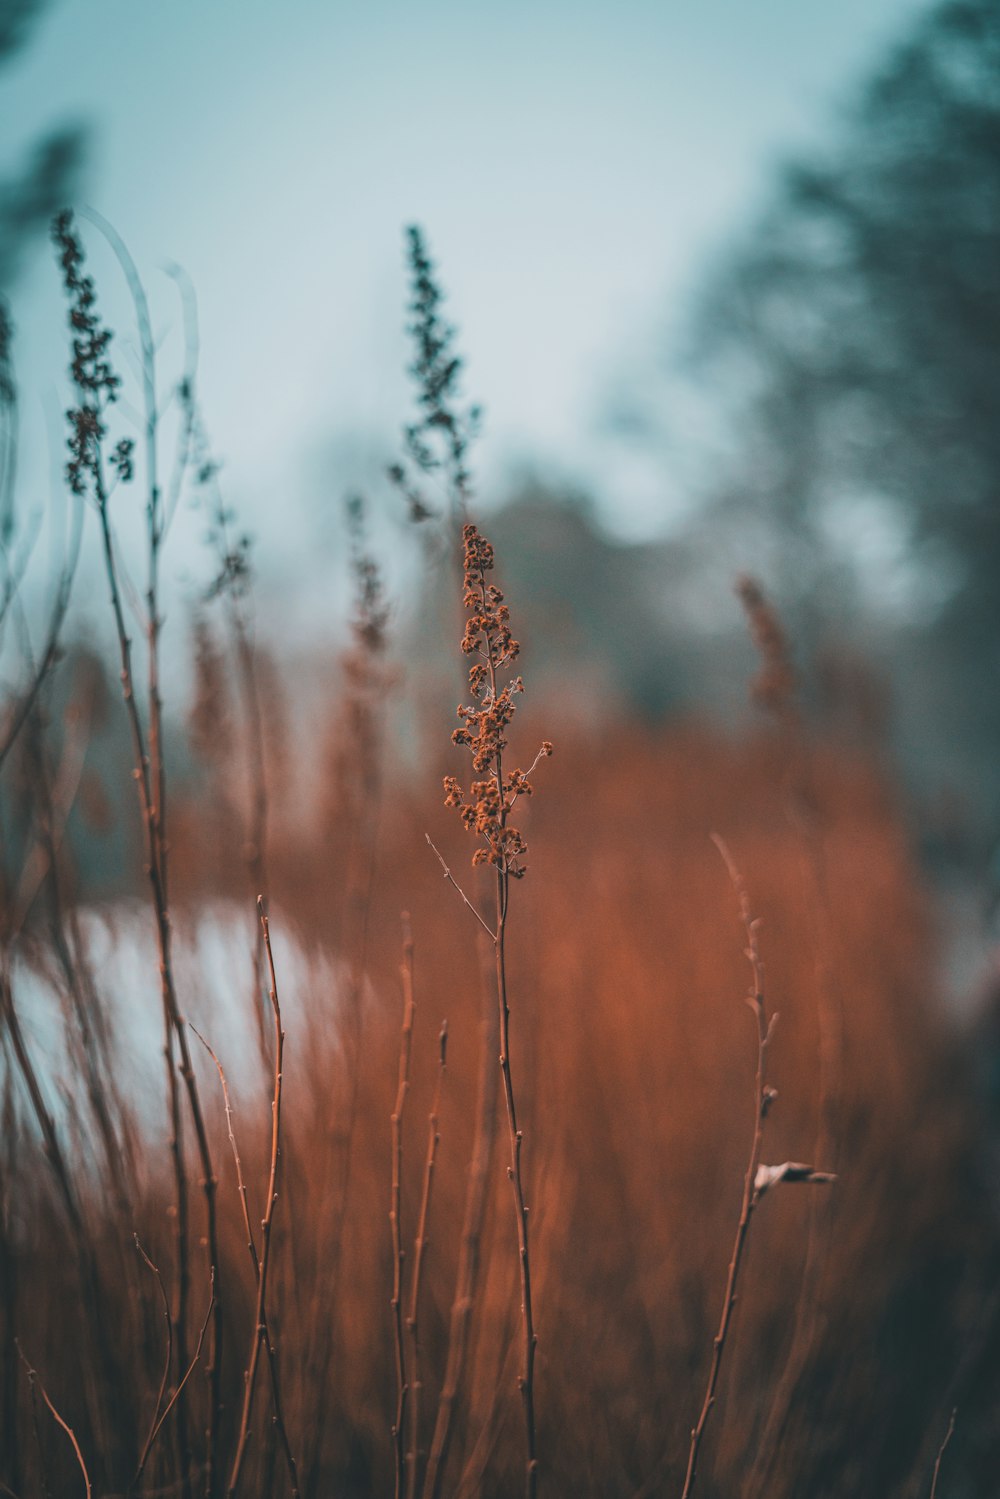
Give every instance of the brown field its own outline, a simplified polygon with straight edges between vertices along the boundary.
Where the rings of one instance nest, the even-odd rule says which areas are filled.
[[[103,751],[74,767],[74,724],[95,721],[102,672],[62,667],[75,716],[53,712],[44,679],[5,769],[2,1151],[0,1166],[0,1493],[243,1495],[509,1495],[525,1487],[526,1424],[517,1382],[524,1357],[517,1224],[511,1201],[493,940],[446,879],[426,834],[490,925],[497,870],[469,867],[472,847],[439,787],[468,766],[427,675],[389,681],[378,594],[362,564],[355,647],[330,669],[328,697],[296,717],[297,664],[249,643],[245,596],[200,629],[191,757],[173,780],[154,688],[137,784],[154,809],[135,810],[126,714],[111,695]],[[522,766],[544,737],[556,745],[517,811],[528,846],[524,880],[504,877],[511,1076],[522,1134],[537,1356],[531,1385],[539,1494],[624,1499],[684,1493],[691,1431],[704,1404],[748,1164],[796,1162],[837,1175],[835,1184],[780,1182],[752,1199],[698,1459],[698,1493],[708,1496],[914,1496],[928,1492],[952,1406],[961,1408],[939,1493],[990,1495],[997,1456],[996,1217],[970,1063],[946,1021],[937,987],[933,916],[886,766],[787,721],[730,737],[695,723],[655,731],[623,722],[586,731],[564,703],[531,700],[531,640],[525,641],[526,706],[508,732]],[[114,921],[147,924],[149,962],[114,980],[84,905],[99,839],[124,851]],[[711,834],[722,837],[744,882],[763,968],[758,1013],[780,1016],[767,1045],[767,1097],[754,1085],[759,1047],[739,898]],[[183,957],[207,912],[242,912],[246,952],[197,976]],[[253,900],[266,895],[285,1042],[276,1095],[275,1038]],[[219,1074],[187,1020],[210,1041],[227,1076],[253,1249],[248,1240]],[[458,683],[457,628],[421,639]],[[437,1422],[453,1417],[436,1487],[426,1476]],[[417,1250],[429,1147],[435,1151],[425,1246]],[[46,1022],[36,994],[43,979],[59,1020]],[[439,1034],[447,1019],[447,1070],[439,1072]]]

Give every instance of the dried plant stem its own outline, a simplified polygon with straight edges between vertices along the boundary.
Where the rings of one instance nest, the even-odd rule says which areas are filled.
[[[136,1473],[129,1490],[130,1494],[138,1490],[146,1463],[158,1435],[171,1412],[178,1403],[189,1380],[200,1360],[205,1337],[212,1317],[215,1302],[214,1287],[207,1311],[198,1336],[194,1355],[165,1406],[153,1424]]]
[[[528,1223],[528,1209],[525,1202],[521,1166],[523,1135],[517,1124],[516,1106],[510,1067],[509,1018],[505,955],[505,940],[510,877],[505,868],[499,868],[497,875],[496,976],[500,1031],[500,1064],[507,1114],[511,1158],[508,1173],[514,1196],[522,1302],[521,1307],[523,1339],[521,1369],[518,1382],[523,1405],[527,1451],[525,1492],[527,1499],[533,1499],[537,1492],[538,1470],[534,1402],[534,1366],[537,1343],[532,1310]],[[498,756],[497,780],[501,781]]]
[[[948,1426],[938,1451],[934,1467],[929,1499],[936,1499],[940,1472],[944,1456],[954,1432],[958,1412],[956,1407],[951,1413]]]
[[[437,1077],[428,1125],[428,1139],[414,1248],[414,1258],[406,1326],[410,1344],[410,1366],[411,1370],[409,1439],[406,1460],[407,1465],[406,1486],[407,1499],[414,1499],[417,1489],[421,1456],[420,1445],[420,1409],[422,1389],[419,1325],[420,1292],[428,1229],[433,1185],[440,1136],[438,1127],[447,1052],[448,1020],[444,1020],[439,1035],[439,1061]]]
[[[404,1256],[401,1219],[401,1185],[403,1116],[409,1084],[415,1004],[413,980],[413,943],[408,914],[403,913],[403,953],[401,969],[404,1008],[401,1034],[396,1098],[391,1119],[392,1155],[390,1218],[393,1260],[392,1312],[397,1391],[395,1420],[392,1428],[396,1499],[402,1499],[405,1483],[407,1382],[402,1312]]]
[[[61,1415],[49,1396],[37,1373],[25,1356],[19,1341],[15,1338],[15,1345],[26,1370],[32,1391],[37,1387],[45,1404],[55,1420],[67,1435],[71,1443],[84,1480],[87,1499],[91,1499],[92,1487],[87,1468],[79,1443],[73,1430]]]
[[[233,1113],[227,1079],[219,1057],[210,1044],[193,1023],[189,1022],[190,1028],[208,1052],[217,1070],[223,1094],[228,1136],[234,1160],[239,1194],[247,1240],[248,1249],[254,1269],[255,1285],[259,1274],[259,1259],[249,1211],[248,1194],[242,1171],[242,1165],[233,1124]]]
[[[173,1164],[177,1205],[177,1303],[175,1311],[175,1335],[178,1358],[182,1366],[186,1359],[186,1310],[190,1279],[186,1176],[175,1046],[179,1049],[181,1076],[185,1084],[201,1162],[207,1210],[210,1272],[214,1278],[218,1265],[218,1241],[215,1199],[216,1184],[208,1139],[173,978],[169,908],[160,865],[160,837],[151,782],[151,770],[135,696],[130,642],[121,597],[105,485],[99,474],[94,479],[106,571],[119,646],[121,684],[133,741],[134,773],[146,841],[147,874],[150,881],[156,927],[164,1021],[164,1048],[171,1127],[170,1150]],[[221,1343],[221,1306],[216,1297],[216,1351]],[[182,1433],[185,1428],[184,1402],[180,1402],[178,1420]]]
[[[714,1339],[710,1369],[701,1411],[691,1435],[687,1467],[681,1499],[689,1499],[695,1485],[699,1455],[704,1433],[715,1403],[717,1386],[737,1293],[737,1284],[753,1212],[761,1194],[756,1184],[765,1121],[770,1099],[766,1077],[767,1052],[777,1015],[768,1020],[764,1006],[763,969],[757,939],[758,920],[752,915],[745,885],[722,838],[712,835],[736,891],[747,941],[746,954],[751,967],[752,981],[747,1000],[755,1019],[757,1038],[757,1054],[752,1138],[744,1180],[740,1214],[729,1265],[725,1292],[718,1330]]]
[[[150,1428],[133,1480],[129,1485],[129,1495],[138,1492],[154,1443],[162,1430],[168,1416],[183,1396],[187,1383],[201,1360],[201,1352],[205,1344],[205,1334],[211,1321],[211,1315],[216,1305],[216,1293],[213,1285],[208,1303],[208,1309],[198,1335],[198,1340],[195,1344],[195,1354],[174,1389],[173,1394],[160,1412],[160,1402],[163,1398],[163,1385],[160,1385],[160,1392],[156,1402],[156,1410],[153,1415],[153,1424]],[[159,1271],[139,1245],[139,1253],[152,1270],[156,1270],[156,1276],[159,1281]],[[169,1325],[169,1303],[166,1303],[166,1316]],[[160,1282],[160,1292],[164,1288]],[[168,1350],[168,1366],[169,1370],[169,1348]],[[136,1237],[136,1244],[140,1243]]]
[[[496,932],[492,929],[455,879],[442,855],[429,836],[425,834],[426,841],[438,859],[441,864],[444,878],[450,883],[491,940],[495,945],[497,938]]]
[[[275,1421],[288,1469],[293,1499],[299,1495],[297,1470],[284,1422],[276,1352],[267,1321],[266,1298],[274,1211],[276,1206],[281,1144],[281,1111],[284,1034],[267,916],[264,910],[263,899],[258,899],[258,912],[262,927],[269,974],[269,996],[274,1019],[274,1089],[272,1101],[272,1135],[268,1186],[264,1214],[261,1225],[261,1244],[258,1269],[255,1321],[245,1382],[245,1391],[236,1451],[227,1490],[231,1499],[237,1492],[250,1433],[250,1422],[261,1348],[266,1351],[271,1379]]]
[[[186,1320],[180,1311],[185,1307],[189,1277],[188,1261],[187,1196],[177,1072],[183,1080],[195,1133],[205,1195],[210,1276],[217,1288],[219,1259],[215,1178],[210,1147],[183,1020],[178,1007],[172,967],[170,915],[163,867],[162,794],[153,790],[151,770],[134,691],[130,641],[123,611],[105,485],[98,469],[94,484],[108,581],[119,646],[122,689],[132,734],[136,784],[146,837],[147,873],[150,881],[156,925],[165,1031],[164,1053],[167,1070],[172,1135],[170,1145],[173,1160],[178,1211],[178,1310],[175,1318],[178,1358],[184,1361]],[[221,1393],[222,1306],[217,1291],[214,1300],[209,1457],[206,1484],[213,1482]],[[175,1067],[174,1048],[175,1042],[180,1064]]]
[[[461,651],[474,659],[468,675],[474,706],[458,705],[459,727],[453,732],[452,742],[469,748],[474,774],[468,801],[454,775],[444,777],[445,804],[458,809],[464,826],[481,838],[472,863],[493,865],[496,876],[496,917],[491,935],[494,952],[500,1059],[510,1146],[509,1178],[514,1199],[521,1295],[522,1359],[518,1381],[524,1417],[526,1444],[525,1481],[526,1499],[535,1499],[538,1483],[534,1391],[534,1371],[537,1342],[533,1318],[528,1219],[522,1176],[523,1133],[518,1126],[510,1059],[509,1029],[510,1021],[505,948],[510,882],[524,875],[527,844],[509,819],[518,797],[532,793],[526,773],[515,768],[504,778],[503,761],[507,727],[515,713],[514,696],[524,690],[520,676],[500,687],[498,672],[517,658],[520,648],[510,629],[510,612],[501,589],[486,580],[494,565],[493,547],[473,524],[463,527],[463,604],[467,613]],[[484,928],[490,929],[458,885],[438,853],[445,875]],[[541,746],[541,758],[551,754],[552,747],[546,740]]]
[[[261,1267],[250,1214],[247,1188],[243,1176],[241,1160],[233,1123],[233,1113],[227,1079],[219,1057],[204,1036],[192,1024],[191,1028],[207,1050],[217,1069],[223,1093],[229,1140],[234,1161],[248,1250],[254,1272],[255,1286],[259,1286]],[[278,1428],[294,1494],[298,1492],[296,1467],[283,1417],[276,1353],[270,1333],[270,1327],[265,1308],[263,1314],[265,1347],[267,1354],[275,1408],[275,1424]]]
[[[173,1359],[173,1331],[169,1299],[159,1270],[142,1246],[137,1233],[132,1234],[137,1249],[144,1262],[154,1275],[164,1309],[166,1329],[166,1354],[163,1373],[157,1395],[149,1431],[140,1458],[136,1474],[130,1487],[135,1490],[140,1481],[159,1426],[159,1418],[164,1397],[169,1380]]]
[[[796,673],[781,617],[754,578],[741,577],[736,586],[762,666],[751,688],[751,696],[774,718],[785,760],[783,777],[787,818],[799,842],[803,879],[808,895],[807,906],[813,922],[817,1042],[817,1119],[812,1158],[837,1166],[836,1118],[842,1082],[845,1040],[843,999],[837,982],[831,900],[818,797],[805,729],[799,705]],[[812,1198],[808,1203],[803,1266],[795,1307],[792,1337],[744,1489],[745,1499],[761,1499],[773,1483],[775,1466],[784,1449],[795,1396],[817,1339],[823,1315],[823,1286],[829,1249],[829,1235],[822,1232],[822,1205]]]
[[[528,1212],[524,1194],[521,1162],[523,1135],[518,1125],[510,1062],[509,1013],[505,945],[511,875],[511,866],[504,844],[508,816],[517,792],[509,797],[504,782],[502,756],[503,736],[497,736],[490,771],[495,783],[499,814],[499,830],[494,856],[496,871],[496,923],[494,936],[496,986],[499,1020],[500,1062],[508,1125],[510,1152],[509,1177],[514,1198],[521,1291],[522,1361],[518,1382],[524,1413],[526,1448],[525,1487],[526,1499],[536,1499],[538,1479],[534,1399],[534,1369],[537,1344],[532,1307]],[[498,647],[508,656],[514,648],[499,647],[492,625],[482,630],[480,649],[485,658],[491,704],[496,705],[500,699]],[[484,619],[490,619],[485,567],[479,558],[477,583]]]
[[[268,901],[270,893],[267,854],[269,806],[264,739],[264,728],[253,625],[244,606],[251,576],[239,543],[231,537],[232,513],[227,509],[218,480],[218,467],[208,454],[208,443],[193,394],[193,377],[184,387],[185,426],[206,448],[203,464],[206,483],[210,485],[213,535],[220,570],[213,590],[223,597],[225,618],[236,663],[246,749],[250,803],[245,826],[244,859],[251,893]],[[267,1004],[261,1002],[267,986],[267,968],[262,929],[256,922],[251,991],[259,1051],[265,1073],[270,1067],[266,1021]],[[190,345],[197,346],[197,318],[194,292],[186,278],[179,278]]]
[[[38,1465],[40,1483],[43,1499],[52,1499],[52,1493],[48,1476],[48,1465],[46,1461],[46,1449],[42,1440],[36,1383],[35,1379],[29,1379],[30,1397],[32,1416],[32,1426]],[[19,1356],[21,1350],[17,1349]]]
[[[498,1050],[497,1010],[491,1002],[484,1007],[474,1135],[463,1215],[455,1289],[451,1311],[446,1366],[422,1490],[425,1499],[440,1499],[445,1469],[453,1433],[455,1408],[464,1373],[471,1321],[479,1280],[482,1238],[497,1128],[497,1098],[499,1077],[496,1061]]]
[[[262,896],[266,904],[270,895],[267,854],[269,806],[260,693],[257,675],[255,646],[245,619],[235,600],[230,598],[230,623],[235,645],[250,765],[251,803],[245,843],[245,861],[252,891]],[[259,987],[267,970],[262,928],[258,922],[253,959],[253,981],[252,990],[261,1056],[266,1057],[267,1050],[264,1038],[264,1014]]]

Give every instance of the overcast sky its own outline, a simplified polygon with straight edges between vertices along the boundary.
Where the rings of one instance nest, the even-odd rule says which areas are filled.
[[[802,145],[821,140],[867,70],[924,7],[912,0],[618,0],[455,0],[54,0],[30,44],[0,77],[4,167],[54,122],[81,121],[91,134],[84,198],[118,226],[151,286],[167,373],[176,367],[178,311],[163,263],[179,261],[193,278],[200,299],[203,398],[230,487],[266,544],[281,549],[322,533],[325,485],[334,507],[357,459],[378,454],[408,412],[404,378],[402,226],[414,220],[425,225],[468,360],[467,391],[487,407],[488,427],[481,459],[484,490],[497,492],[512,464],[529,461],[596,486],[625,531],[655,530],[670,514],[670,484],[641,492],[596,432],[621,371],[641,371],[711,255],[762,200],[772,165]],[[65,365],[60,297],[50,257],[39,253],[15,294],[29,477],[45,439],[41,414]],[[120,328],[125,318],[106,251],[90,238],[104,303]],[[321,462],[328,443],[341,451],[342,472]]]

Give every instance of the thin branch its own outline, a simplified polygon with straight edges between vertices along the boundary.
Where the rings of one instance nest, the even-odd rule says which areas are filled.
[[[276,1353],[267,1324],[266,1297],[272,1238],[271,1232],[276,1201],[279,1171],[283,1052],[285,1034],[282,1028],[281,1012],[267,916],[264,910],[263,897],[258,897],[258,913],[262,928],[269,973],[269,993],[275,1028],[274,1089],[272,1104],[272,1136],[268,1188],[264,1215],[261,1226],[261,1242],[254,1332],[245,1379],[245,1391],[237,1447],[227,1489],[228,1499],[233,1499],[239,1484],[249,1438],[253,1399],[262,1345],[266,1351],[271,1379],[275,1421],[282,1444],[294,1499],[299,1495],[297,1471],[283,1417]]]
[[[421,1349],[418,1330],[418,1320],[423,1263],[427,1246],[427,1234],[436,1161],[440,1139],[438,1127],[442,1090],[446,1066],[448,1027],[444,1019],[439,1035],[439,1055],[437,1079],[428,1124],[428,1139],[415,1243],[410,1299],[406,1325],[411,1345],[410,1436],[407,1455],[407,1499],[414,1499],[419,1474],[420,1456],[420,1405],[422,1389],[421,1370]]]
[[[423,1499],[441,1499],[444,1475],[454,1430],[454,1416],[465,1369],[472,1318],[480,1276],[483,1231],[497,1131],[497,1097],[500,1073],[496,1065],[499,1020],[496,1006],[489,1002],[483,1006],[474,1135],[469,1167],[453,1299],[450,1315],[446,1364],[422,1488]]]
[[[747,999],[755,1019],[757,1035],[757,1058],[754,1097],[754,1120],[750,1151],[745,1173],[740,1215],[730,1261],[720,1323],[713,1344],[711,1365],[701,1411],[692,1432],[682,1499],[689,1499],[695,1484],[700,1447],[716,1397],[716,1389],[736,1298],[737,1283],[752,1215],[759,1199],[756,1183],[761,1151],[764,1123],[773,1094],[766,1082],[767,1051],[776,1016],[766,1017],[764,997],[764,973],[757,940],[758,921],[752,915],[746,889],[724,840],[712,833],[712,838],[723,860],[736,893],[747,942],[746,955],[751,968],[751,987]]]
[[[403,1018],[401,1030],[397,1090],[391,1121],[391,1151],[392,1157],[390,1215],[393,1261],[393,1281],[391,1301],[397,1388],[396,1411],[393,1432],[395,1499],[402,1499],[404,1488],[406,1442],[405,1431],[408,1389],[406,1375],[402,1309],[404,1252],[402,1239],[401,1210],[402,1124],[409,1083],[415,1006],[413,976],[413,942],[408,913],[403,912],[403,955],[400,969],[403,993]]]
[[[194,1356],[151,1432],[138,1469],[130,1487],[130,1492],[134,1492],[140,1484],[144,1468],[155,1440],[172,1410],[177,1403],[191,1375],[199,1363],[206,1333],[214,1311],[216,1302],[213,1282],[213,1287],[208,1308],[199,1333]]]
[[[48,1409],[58,1424],[66,1433],[71,1443],[84,1480],[87,1499],[92,1499],[92,1487],[85,1461],[79,1443],[73,1430],[59,1412],[50,1398],[41,1380],[23,1352],[19,1340],[15,1338],[15,1345],[20,1358],[26,1369],[29,1381],[33,1389],[36,1385]]]
[[[511,1159],[508,1174],[514,1199],[521,1291],[521,1313],[523,1336],[523,1360],[518,1382],[524,1415],[526,1447],[525,1484],[526,1499],[535,1499],[538,1483],[534,1397],[534,1372],[537,1344],[533,1315],[529,1239],[529,1211],[525,1201],[521,1162],[523,1133],[518,1125],[510,1061],[509,1023],[510,1019],[506,974],[505,936],[511,874],[503,842],[509,812],[503,790],[502,748],[505,741],[498,736],[490,767],[495,778],[497,798],[500,806],[498,846],[501,854],[496,867],[496,932],[495,941],[496,983],[500,1028],[500,1065],[505,1099]],[[478,579],[482,617],[488,623],[481,629],[486,649],[490,702],[495,705],[498,699],[497,669],[491,607],[488,600],[484,562],[478,557]],[[471,579],[470,564],[467,560],[467,580]]]
[[[958,1411],[957,1407],[952,1410],[947,1430],[938,1451],[934,1467],[929,1499],[936,1499],[940,1472],[944,1456],[954,1432]]]
[[[445,879],[449,881],[456,890],[465,904],[476,918],[494,944],[497,939],[496,934],[467,896],[464,891],[454,878],[446,862],[429,835],[425,834],[426,840],[441,864]]]
[[[140,1458],[136,1476],[131,1487],[136,1487],[145,1467],[157,1431],[161,1408],[168,1381],[173,1359],[173,1332],[169,1301],[160,1271],[143,1248],[137,1233],[132,1234],[138,1252],[155,1277],[163,1304],[167,1334],[166,1358],[149,1431]]]
[[[243,1176],[241,1162],[233,1125],[233,1114],[227,1080],[221,1063],[215,1051],[206,1039],[189,1020],[190,1028],[208,1052],[217,1069],[223,1093],[228,1133],[236,1170],[238,1187],[247,1239],[248,1248],[254,1268],[255,1282],[259,1276],[260,1266],[249,1210],[247,1190]]]

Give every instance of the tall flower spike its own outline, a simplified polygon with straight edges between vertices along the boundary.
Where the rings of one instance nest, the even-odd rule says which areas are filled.
[[[508,821],[518,797],[532,795],[530,776],[541,759],[553,753],[551,744],[545,740],[527,772],[517,768],[504,773],[502,759],[507,743],[506,732],[516,712],[515,696],[524,690],[520,675],[501,683],[501,673],[517,659],[520,648],[511,631],[509,610],[501,590],[487,579],[494,567],[494,549],[473,523],[463,527],[464,565],[464,604],[468,614],[462,644],[463,653],[475,658],[468,673],[472,704],[457,707],[460,725],[452,734],[453,743],[469,750],[475,775],[467,796],[454,776],[444,778],[445,804],[458,810],[463,825],[480,839],[472,864],[490,863],[504,876],[520,878],[525,874],[527,846],[519,830]]]
[[[66,477],[72,493],[82,495],[86,492],[88,475],[99,483],[100,447],[106,431],[102,418],[104,408],[116,400],[121,381],[114,372],[107,355],[113,334],[102,326],[96,310],[96,296],[93,279],[82,272],[84,255],[71,212],[65,211],[55,218],[51,234],[59,250],[64,284],[69,302],[69,320],[72,336],[71,378],[80,398],[80,404],[67,411],[69,461],[66,467]],[[116,447],[113,464],[120,478],[126,481],[132,477],[132,441],[124,438]]]
[[[477,405],[466,406],[459,395],[463,362],[455,350],[455,330],[442,316],[443,295],[421,229],[412,225],[406,230],[407,254],[411,291],[407,332],[413,343],[414,359],[407,369],[417,386],[418,419],[404,428],[404,461],[392,464],[387,473],[407,501],[411,520],[422,523],[438,513],[427,501],[419,476],[437,475],[444,483],[448,519],[456,526],[465,519],[471,496],[469,450],[480,429],[481,413]]]

